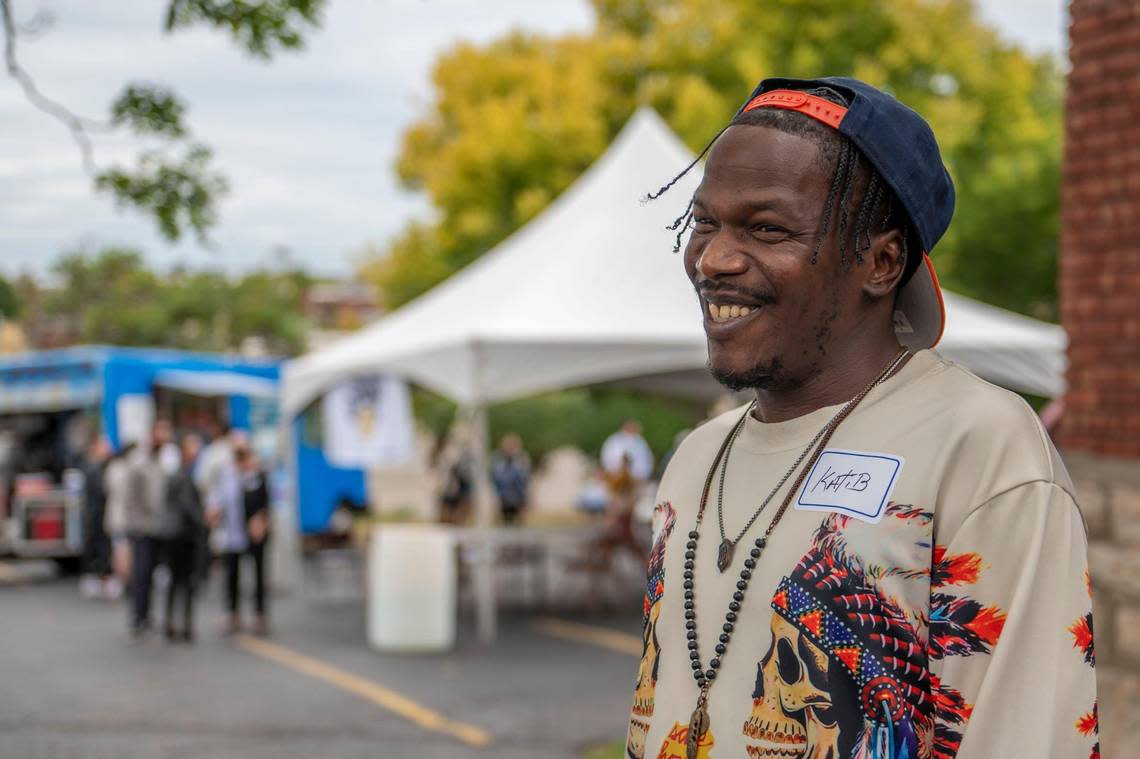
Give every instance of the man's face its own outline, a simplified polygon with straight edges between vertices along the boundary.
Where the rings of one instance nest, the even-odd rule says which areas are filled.
[[[109,441],[106,437],[100,436],[92,443],[90,456],[93,461],[102,462],[106,460],[112,454],[112,449]]]
[[[183,462],[187,464],[193,463],[202,448],[202,443],[201,439],[194,435],[190,435],[183,440],[181,448]]]
[[[825,242],[814,265],[811,260],[833,171],[822,163],[818,146],[809,140],[766,127],[739,125],[728,128],[712,148],[693,206],[694,227],[685,252],[685,270],[699,293],[708,343],[710,369],[718,380],[734,389],[797,386],[818,372],[843,315],[854,307],[859,289],[845,280],[853,275],[840,266],[833,232]],[[839,210],[837,200],[830,227],[836,229]]]
[[[501,441],[501,449],[508,455],[516,455],[522,450],[521,439],[516,435],[510,434],[503,437]]]
[[[163,445],[171,441],[172,435],[172,430],[169,422],[163,420],[159,420],[153,425],[152,435],[153,441],[155,445]]]

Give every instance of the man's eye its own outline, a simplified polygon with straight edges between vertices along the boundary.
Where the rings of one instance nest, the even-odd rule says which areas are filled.
[[[775,225],[767,224],[763,224],[754,226],[753,231],[762,234],[770,235],[777,234],[783,234],[787,231],[782,228]]]
[[[700,226],[714,226],[714,221],[706,217],[694,217],[693,220],[695,225]]]

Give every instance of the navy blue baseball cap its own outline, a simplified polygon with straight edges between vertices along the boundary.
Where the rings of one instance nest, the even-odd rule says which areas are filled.
[[[800,112],[825,124],[851,140],[887,183],[905,209],[922,247],[922,258],[916,267],[908,262],[907,272],[913,271],[900,288],[896,304],[895,330],[900,342],[913,350],[933,347],[941,339],[945,323],[945,310],[941,291],[929,253],[949,226],[955,205],[955,189],[943,162],[932,129],[921,116],[892,96],[862,81],[846,77],[826,77],[817,79],[768,78],[758,85],[737,114],[764,106]],[[849,103],[844,106],[806,92],[819,87],[827,87],[841,94]]]

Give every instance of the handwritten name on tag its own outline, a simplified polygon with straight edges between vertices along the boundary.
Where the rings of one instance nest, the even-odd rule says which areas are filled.
[[[882,518],[891,492],[905,461],[902,457],[887,454],[831,449],[825,449],[809,473],[794,504],[795,510],[808,511],[838,512],[877,524]]]

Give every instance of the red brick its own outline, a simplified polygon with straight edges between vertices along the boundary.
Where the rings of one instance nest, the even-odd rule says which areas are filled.
[[[1059,436],[1062,445],[1108,455],[1140,458],[1140,0],[1073,0],[1070,10],[1070,69],[1066,106],[1061,225],[1062,258],[1059,267],[1060,316],[1070,336],[1067,404]]]

